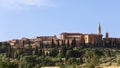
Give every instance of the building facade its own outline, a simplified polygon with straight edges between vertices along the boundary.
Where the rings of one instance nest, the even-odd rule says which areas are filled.
[[[82,38],[83,34],[81,33],[70,33],[64,32],[60,34],[60,40],[65,42],[63,43],[66,45],[70,44],[69,45],[72,43],[73,39],[74,40],[76,41],[76,45],[81,44],[79,43],[83,40],[81,40],[83,37]],[[62,42],[61,43],[62,45]],[[69,43],[68,44],[68,42],[69,42]]]
[[[102,43],[102,37],[101,30],[101,26],[99,23],[98,28],[98,33],[97,34],[95,33],[90,34],[76,33],[70,33],[66,32],[60,33],[60,39],[59,37],[58,39],[56,35],[52,36],[38,36],[32,39],[24,38],[23,38],[19,40],[18,39],[16,40],[10,40],[10,44],[13,45],[19,45],[23,46],[23,44],[26,45],[30,44],[34,49],[37,45],[37,47],[43,47],[41,48],[46,47],[44,48],[48,47],[51,47],[63,45],[73,45],[78,46],[82,44],[82,43],[87,44],[94,44],[101,45],[98,43]]]

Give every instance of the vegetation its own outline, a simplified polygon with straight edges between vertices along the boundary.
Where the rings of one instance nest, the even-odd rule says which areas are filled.
[[[88,44],[86,45],[85,43],[78,46],[75,46],[75,40],[73,40],[73,42],[71,46],[70,45],[66,45],[56,46],[55,48],[55,43],[54,45],[53,43],[54,46],[53,46],[46,48],[40,47],[32,48],[30,44],[27,44],[26,47],[18,47],[12,48],[14,47],[10,45],[5,42],[1,43],[0,44],[0,68],[39,68],[43,66],[60,66],[62,68],[76,68],[80,67],[85,68],[95,68],[95,66],[101,66],[99,65],[104,64],[109,62],[108,66],[113,64],[120,65],[120,50],[118,48],[100,47],[94,47],[94,45]]]

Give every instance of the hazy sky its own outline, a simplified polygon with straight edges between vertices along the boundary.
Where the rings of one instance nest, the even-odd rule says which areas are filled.
[[[62,32],[71,32],[90,33],[97,33],[98,22],[100,22],[102,29],[102,33],[104,36],[106,32],[109,32],[109,35],[112,37],[120,37],[120,30],[119,32],[120,26],[120,0],[0,0],[0,41],[12,39],[19,39],[23,37],[32,38],[36,36],[49,35],[55,35],[60,36],[58,35]]]

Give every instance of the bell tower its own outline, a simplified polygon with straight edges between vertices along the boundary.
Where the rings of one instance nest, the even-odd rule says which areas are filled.
[[[99,22],[98,27],[98,34],[101,34],[101,26]]]

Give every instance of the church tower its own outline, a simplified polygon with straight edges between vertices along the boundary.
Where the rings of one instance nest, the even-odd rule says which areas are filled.
[[[101,26],[99,22],[98,29],[98,34],[101,34]]]

